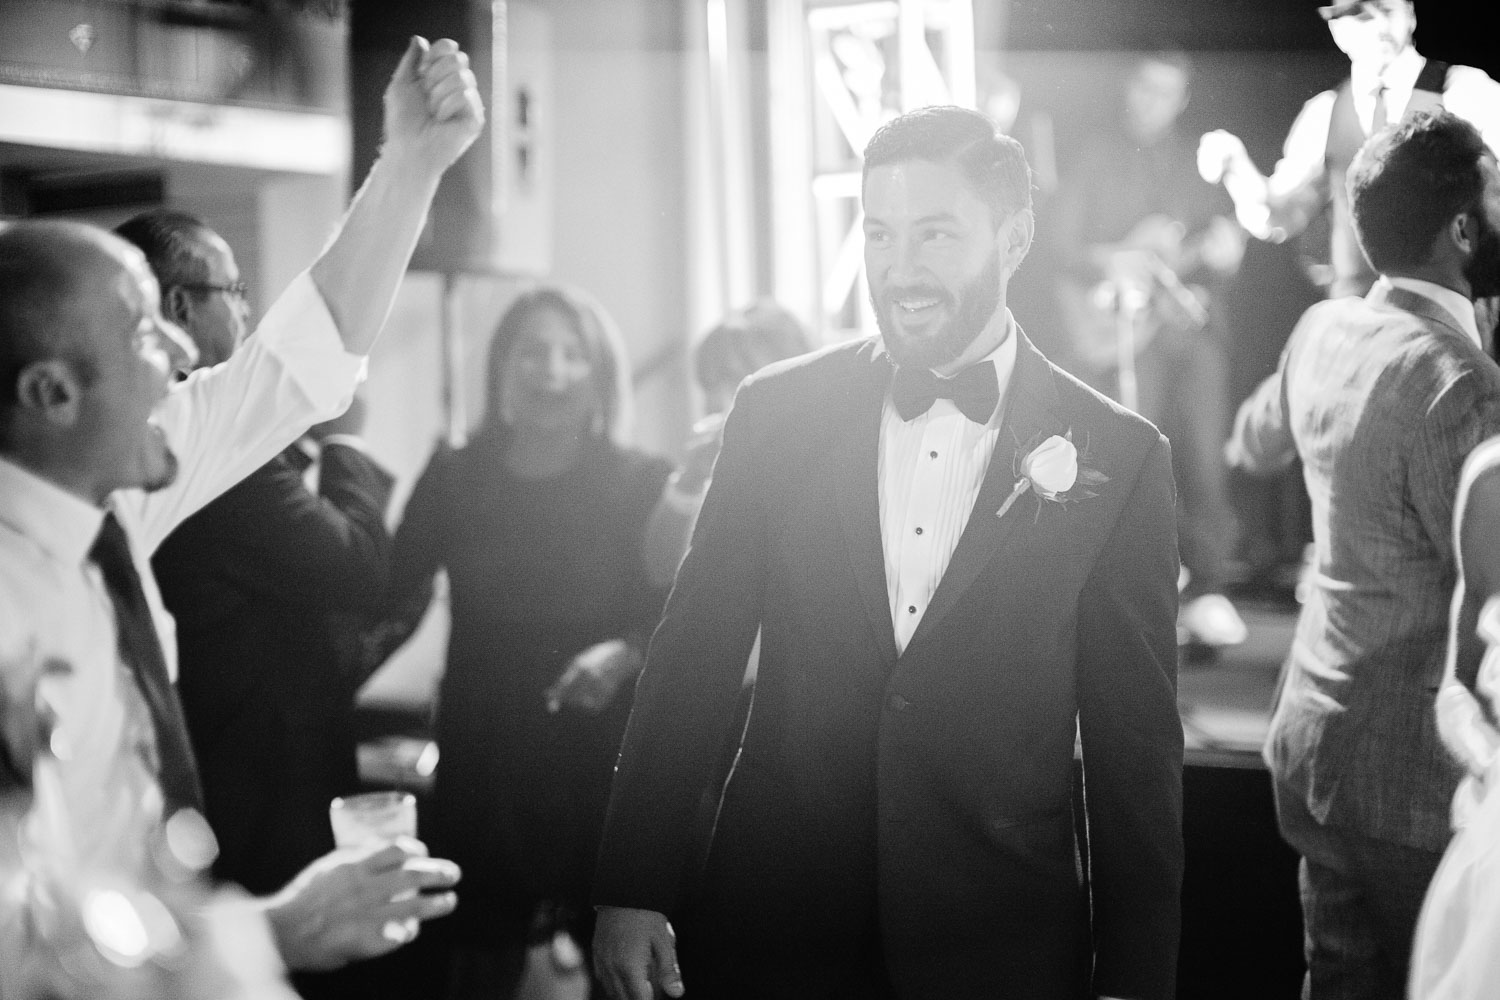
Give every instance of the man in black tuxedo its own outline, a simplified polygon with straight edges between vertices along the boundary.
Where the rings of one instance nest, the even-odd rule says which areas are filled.
[[[315,859],[334,849],[328,811],[331,798],[359,791],[353,716],[355,690],[366,674],[358,657],[358,617],[375,609],[388,574],[391,537],[383,517],[395,479],[368,455],[359,436],[365,410],[358,396],[345,414],[321,424],[178,526],[154,553],[152,564],[164,601],[176,620],[180,670],[178,687],[204,790],[205,813],[220,845],[213,874],[258,894],[273,893]],[[161,288],[162,314],[185,330],[199,350],[198,368],[225,362],[246,336],[248,308],[234,253],[220,236],[193,215],[159,208],[135,216],[115,231],[143,251]],[[349,972],[298,976],[298,990],[311,997]],[[308,488],[303,475],[317,458],[317,492]]]
[[[1175,701],[1177,558],[1169,446],[1155,428],[1051,365],[1028,341],[1006,307],[1006,288],[1033,239],[1029,170],[1020,146],[980,113],[950,106],[910,112],[879,129],[864,152],[865,263],[881,334],[770,367],[741,386],[691,547],[650,649],[618,766],[596,880],[596,971],[614,997],[646,1000],[655,988],[696,997],[1172,998],[1179,924],[1182,734]],[[691,818],[733,710],[746,655],[758,629],[763,637],[757,691],[702,871],[692,870]]]

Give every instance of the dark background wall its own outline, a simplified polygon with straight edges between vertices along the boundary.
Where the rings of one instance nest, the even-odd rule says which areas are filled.
[[[1317,9],[1319,0],[1012,0],[1003,19],[1010,49],[1145,49],[1175,47],[1199,51],[1334,50]],[[1418,0],[1418,46],[1428,56],[1488,69],[1493,76],[1500,67],[1500,55],[1492,41],[1476,31],[1476,5],[1430,0]]]

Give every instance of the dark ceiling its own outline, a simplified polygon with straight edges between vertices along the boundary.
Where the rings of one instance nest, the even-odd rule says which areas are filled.
[[[1333,51],[1331,39],[1317,11],[1318,0],[1007,0],[998,19],[1004,33],[1001,47],[1017,50],[1145,50],[1173,48],[1195,51]],[[1483,68],[1500,77],[1500,50],[1489,33],[1479,31],[1474,12],[1479,5],[1427,0],[1418,3],[1418,48],[1429,57]],[[979,47],[986,47],[986,39],[978,39]]]

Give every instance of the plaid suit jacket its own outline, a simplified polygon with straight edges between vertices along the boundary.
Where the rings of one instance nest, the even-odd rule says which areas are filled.
[[[1408,846],[1441,851],[1449,837],[1448,809],[1460,772],[1437,738],[1433,702],[1442,675],[1448,611],[1456,576],[1451,527],[1456,486],[1464,459],[1479,442],[1500,431],[1500,369],[1433,300],[1382,281],[1367,295],[1318,303],[1305,313],[1290,338],[1277,371],[1240,407],[1233,442],[1255,467],[1299,457],[1311,502],[1315,553],[1314,572],[1286,665],[1264,753],[1275,780],[1302,797],[1319,821]]]

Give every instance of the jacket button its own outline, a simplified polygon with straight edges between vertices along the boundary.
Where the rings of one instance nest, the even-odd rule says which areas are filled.
[[[900,694],[893,693],[889,696],[888,703],[888,707],[895,712],[905,712],[910,706],[910,702]]]

